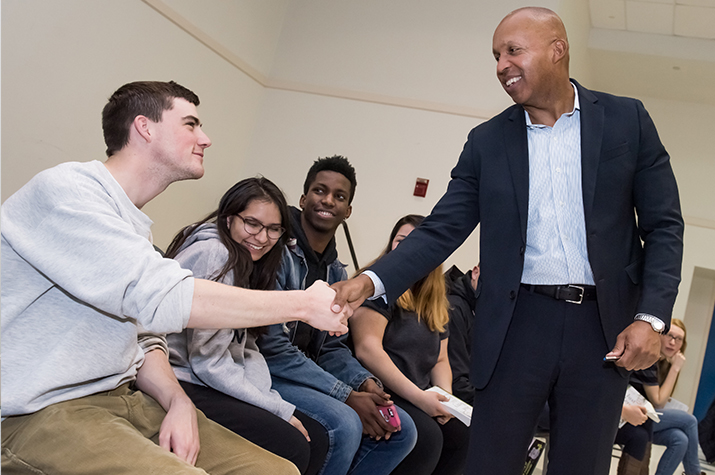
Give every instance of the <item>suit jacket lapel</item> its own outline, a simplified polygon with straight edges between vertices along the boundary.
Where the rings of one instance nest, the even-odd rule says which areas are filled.
[[[510,171],[517,201],[517,206],[519,214],[523,242],[526,243],[526,233],[528,214],[529,178],[529,163],[525,113],[522,107],[518,106],[513,106],[511,114],[508,115],[503,128],[503,137]]]
[[[580,86],[577,82],[572,80],[578,88],[581,112],[580,114],[581,126],[582,185],[585,222],[586,221],[588,227],[592,213],[597,174],[603,138],[604,120],[604,108],[597,103],[598,99],[588,90]]]

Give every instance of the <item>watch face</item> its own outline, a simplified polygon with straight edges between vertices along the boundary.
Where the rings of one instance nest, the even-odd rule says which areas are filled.
[[[654,329],[658,332],[662,332],[664,329],[664,323],[656,321],[651,323]]]

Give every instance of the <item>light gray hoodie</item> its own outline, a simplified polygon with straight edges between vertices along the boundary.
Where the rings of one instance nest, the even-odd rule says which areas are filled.
[[[167,336],[170,349],[170,361],[177,379],[194,384],[207,386],[240,400],[264,409],[287,421],[294,414],[295,406],[283,400],[277,391],[271,389],[272,382],[267,365],[256,344],[256,338],[244,329],[199,330],[195,329],[187,329],[179,334],[172,334]],[[207,223],[199,227],[186,239],[176,258],[183,268],[191,270],[195,278],[214,279],[228,260],[228,251],[220,240],[215,224]],[[233,275],[231,271],[220,282],[233,285]]]
[[[51,404],[110,390],[134,380],[148,346],[161,345],[161,341],[152,336],[138,344],[139,333],[145,331],[157,333],[178,332],[188,323],[193,295],[193,280],[190,273],[171,260],[162,258],[151,246],[151,220],[134,205],[119,184],[100,161],[83,163],[69,162],[41,172],[2,205],[2,309],[1,326],[2,370],[2,416],[32,413]]]

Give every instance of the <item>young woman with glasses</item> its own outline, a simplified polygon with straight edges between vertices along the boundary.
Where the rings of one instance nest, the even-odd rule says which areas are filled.
[[[693,415],[681,410],[664,407],[669,400],[676,385],[679,374],[685,362],[684,352],[687,346],[685,325],[681,320],[673,318],[669,332],[661,336],[661,359],[656,363],[658,384],[644,387],[648,398],[661,414],[660,422],[653,425],[653,444],[666,446],[666,450],[660,459],[655,475],[672,475],[678,466],[682,461],[685,475],[701,475],[701,469],[698,458],[698,437],[697,420]]]
[[[167,336],[171,365],[181,385],[197,407],[208,417],[259,446],[293,462],[303,474],[315,474],[322,467],[328,448],[327,434],[319,423],[298,411],[271,388],[272,383],[268,368],[256,345],[256,340],[262,329],[242,329],[188,330]],[[288,236],[289,219],[286,201],[279,188],[265,177],[243,179],[226,192],[220,201],[218,209],[202,220],[185,228],[177,234],[167,251],[167,256],[175,259],[197,277],[252,289],[273,290]]]

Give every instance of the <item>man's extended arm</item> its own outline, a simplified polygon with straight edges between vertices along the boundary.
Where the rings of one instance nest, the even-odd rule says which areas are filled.
[[[384,284],[385,292],[388,302],[393,302],[415,282],[430,272],[454,252],[472,232],[480,221],[479,194],[479,157],[475,150],[473,136],[476,129],[471,132],[458,162],[450,174],[452,178],[445,193],[419,227],[400,243],[399,247],[382,258],[370,268]],[[348,303],[354,309],[375,292],[374,284],[367,275],[362,274],[352,279],[331,285],[337,292],[335,303],[341,307]]]
[[[158,333],[177,332],[187,325],[200,328],[246,328],[299,319],[320,329],[340,333],[348,331],[343,317],[330,311],[333,293],[324,283],[317,283],[305,292],[266,292],[243,289],[191,278],[189,272],[180,268],[174,260],[161,258],[147,238],[148,224],[141,234],[130,221],[116,210],[122,194],[116,189],[116,202],[106,191],[112,185],[74,173],[58,176],[45,173],[33,178],[33,187],[25,187],[3,205],[3,236],[19,256],[41,271],[46,278],[72,296],[109,314],[134,318],[147,330]],[[28,213],[24,202],[33,203],[32,213]]]
[[[305,291],[253,291],[201,279],[195,279],[193,298],[190,317],[187,327],[192,328],[247,328],[263,326],[294,320],[303,321],[316,328],[339,334],[347,333],[346,320],[352,313],[351,307],[347,307],[338,313],[334,312],[331,308],[335,292],[322,281],[318,281]]]

